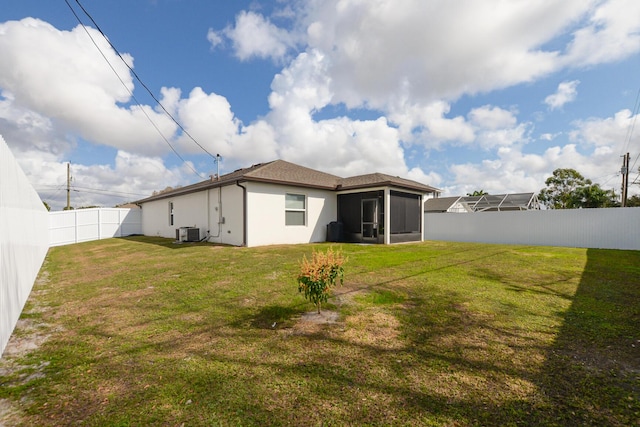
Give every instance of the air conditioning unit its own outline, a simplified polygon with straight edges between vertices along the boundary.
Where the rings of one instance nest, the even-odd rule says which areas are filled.
[[[200,240],[199,228],[191,227],[181,227],[176,229],[176,241],[183,242],[196,242]]]
[[[196,242],[200,240],[200,235],[199,228],[189,227],[187,230],[187,241],[194,242]]]

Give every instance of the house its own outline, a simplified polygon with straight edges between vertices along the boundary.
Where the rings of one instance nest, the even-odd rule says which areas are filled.
[[[471,196],[464,196],[444,197],[427,200],[424,207],[425,213],[442,213],[446,212],[461,213],[496,211],[533,210],[539,210],[540,208],[537,196],[533,193],[514,193],[510,194]]]
[[[191,241],[198,240],[241,246],[252,246],[333,241],[369,243],[391,243],[422,240],[424,224],[423,206],[425,197],[439,195],[438,189],[410,180],[379,173],[343,178],[281,160],[259,164],[202,182],[160,193],[136,202],[142,209],[142,226],[144,235],[165,237]]]

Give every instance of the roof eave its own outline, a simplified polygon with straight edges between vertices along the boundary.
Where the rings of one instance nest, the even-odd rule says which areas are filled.
[[[400,188],[417,192],[424,193],[422,194],[431,193],[439,193],[442,191],[435,188],[430,187],[426,188],[420,188],[409,185],[404,185],[396,182],[388,181],[383,182],[362,184],[358,184],[345,186],[340,186],[335,190],[342,191],[381,187],[387,187]]]
[[[322,185],[282,180],[277,180],[265,178],[251,177],[246,176],[242,178],[242,181],[247,181],[265,183],[298,187],[311,188],[326,190],[335,190],[337,186],[333,185],[330,186],[326,185]]]
[[[153,201],[165,199],[173,197],[185,195],[213,188],[221,187],[227,185],[231,185],[238,180],[225,180],[223,181],[207,181],[196,184],[192,186],[177,189],[169,191],[165,193],[161,193],[133,202],[137,204],[152,202]]]

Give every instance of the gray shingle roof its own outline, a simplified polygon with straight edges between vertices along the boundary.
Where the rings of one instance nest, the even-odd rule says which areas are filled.
[[[456,196],[452,197],[448,197],[434,198],[426,200],[424,207],[424,212],[446,212],[454,203],[460,199],[460,196]]]
[[[319,188],[334,189],[341,178],[337,176],[302,166],[282,160],[278,160],[267,163],[244,174],[244,178],[251,180],[290,184]]]
[[[414,181],[379,173],[363,175],[347,178],[343,178],[282,160],[276,160],[270,162],[257,164],[247,168],[239,169],[233,172],[220,176],[219,181],[214,178],[198,183],[157,194],[141,200],[135,203],[147,202],[180,195],[231,184],[237,181],[244,181],[265,182],[323,189],[332,190],[342,190],[364,188],[375,186],[393,186],[423,192],[440,192],[437,189]]]
[[[439,190],[435,188],[415,181],[380,173],[373,173],[341,179],[339,183],[341,190],[362,188],[374,186],[386,186],[386,185],[399,187],[412,190],[415,190],[427,193],[432,192],[439,192]]]

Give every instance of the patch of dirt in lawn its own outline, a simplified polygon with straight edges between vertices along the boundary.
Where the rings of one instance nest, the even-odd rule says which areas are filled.
[[[0,427],[7,427],[19,424],[21,422],[21,418],[18,412],[10,401],[6,399],[0,399]]]
[[[391,314],[372,310],[368,310],[349,317],[349,324],[358,325],[358,327],[348,328],[345,333],[345,338],[354,343],[364,346],[374,347],[387,350],[397,350],[404,347],[403,341],[399,338],[400,323],[396,317]]]
[[[20,318],[0,358],[0,379],[4,377],[9,378],[8,382],[15,386],[28,383],[33,380],[44,376],[43,371],[49,362],[43,362],[37,365],[31,365],[27,366],[20,363],[23,358],[40,347],[51,335],[51,327],[43,322],[30,318]],[[19,408],[14,402],[8,399],[0,399],[0,427],[7,427],[21,424],[24,421]],[[44,313],[48,309],[38,304],[38,296],[46,293],[47,289],[38,289],[39,285],[48,282],[49,276],[45,271],[37,279],[29,299],[28,311],[24,310],[24,314]]]
[[[325,310],[319,313],[316,311],[304,313],[301,317],[301,321],[304,322],[319,324],[327,324],[336,323],[339,317],[338,312]]]
[[[322,310],[320,314],[316,311],[304,313],[297,321],[290,332],[294,334],[298,334],[302,335],[319,333],[321,331],[328,325],[334,325],[339,324],[339,315],[337,312],[328,310]]]

